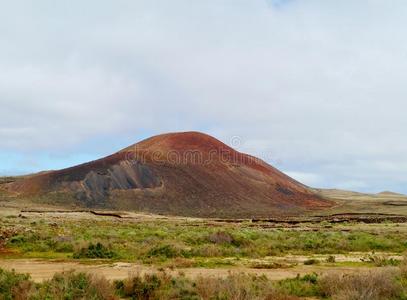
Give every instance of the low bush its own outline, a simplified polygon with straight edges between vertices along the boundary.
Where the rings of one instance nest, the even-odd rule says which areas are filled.
[[[263,299],[272,300],[293,300],[299,298],[292,296],[290,296],[282,290],[277,289],[274,284],[265,276],[250,275],[242,273],[238,274],[234,274],[230,273],[226,278],[204,277],[198,277],[195,282],[196,292],[200,299],[218,299],[257,300]]]
[[[74,300],[79,299],[110,300],[117,299],[114,289],[110,282],[105,279],[106,278],[83,273],[74,273],[73,270],[55,275],[51,280],[46,282],[39,286],[35,299],[70,299]]]
[[[208,236],[208,241],[215,244],[231,244],[235,242],[235,241],[232,235],[226,232],[222,231],[218,231],[218,232],[213,233]]]
[[[330,297],[334,300],[345,300],[354,299],[369,300],[404,299],[402,288],[396,279],[397,274],[392,270],[385,269],[355,274],[346,274],[348,275],[334,273],[324,276],[319,282],[320,291],[322,296],[326,297]]]
[[[197,294],[194,290],[194,287],[192,282],[183,276],[173,277],[164,272],[159,272],[155,274],[134,274],[125,280],[117,281],[115,283],[115,287],[119,295],[123,298],[156,300],[165,299],[188,299],[192,300],[194,299],[198,300]]]
[[[392,258],[388,258],[384,256],[379,256],[374,254],[370,254],[361,259],[361,261],[371,263],[378,267],[391,266],[398,266],[400,263],[400,261],[396,259]]]
[[[402,279],[406,280],[406,287],[407,285],[407,253],[405,253],[402,260],[399,265],[400,273]]]
[[[292,264],[288,264],[277,262],[255,262],[250,265],[251,268],[258,269],[274,269],[289,268],[295,266]]]
[[[0,299],[4,300],[19,299],[27,299],[32,294],[34,285],[32,281],[30,280],[30,276],[26,274],[18,274],[14,271],[8,271],[0,269]]]
[[[307,275],[301,277],[301,276],[297,275],[297,277],[292,279],[288,279],[280,281],[277,285],[280,291],[284,292],[285,294],[298,296],[299,297],[313,297],[319,295],[318,276],[316,273]]]
[[[154,275],[146,275],[144,276],[136,275],[123,281],[116,281],[115,284],[116,289],[122,297],[130,297],[133,299],[154,299],[156,291],[160,288],[162,284],[161,280],[158,276]]]
[[[95,244],[91,243],[87,246],[79,249],[73,254],[73,258],[78,259],[85,258],[96,259],[94,258],[105,259],[111,259],[117,256],[116,253],[109,249],[109,248],[98,242],[98,243]]]
[[[147,256],[149,258],[165,258],[165,259],[169,258],[173,258],[181,256],[181,251],[175,247],[171,245],[160,245],[152,248],[148,251]]]
[[[191,259],[180,257],[178,257],[172,260],[167,264],[165,266],[173,270],[176,268],[190,268],[195,266],[195,261]]]
[[[326,260],[327,263],[335,263],[336,261],[336,257],[332,255],[331,255],[327,257]]]
[[[319,260],[315,259],[308,259],[304,261],[304,265],[312,265],[319,264],[320,262]]]

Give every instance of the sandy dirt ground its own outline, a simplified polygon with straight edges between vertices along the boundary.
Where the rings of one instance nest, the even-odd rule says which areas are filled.
[[[74,270],[78,272],[85,272],[104,276],[110,280],[115,280],[127,278],[130,274],[142,274],[157,271],[157,268],[128,263],[98,264],[82,264],[74,262],[66,262],[25,259],[18,259],[14,260],[0,260],[0,268],[11,270],[13,269],[17,272],[22,273],[29,273],[34,281],[39,282],[52,278],[55,273],[66,271]],[[265,275],[272,280],[281,280],[287,278],[295,278],[298,274],[303,275],[315,272],[319,274],[325,274],[331,272],[351,273],[372,270],[372,267],[336,267],[334,268],[326,266],[298,266],[293,268],[281,269],[258,269],[242,268],[238,267],[234,268],[217,268],[213,269],[205,268],[191,268],[171,270],[166,270],[171,274],[175,275],[181,272],[185,274],[185,276],[193,278],[201,275],[208,276],[222,277],[226,276],[231,272],[243,272],[261,275]]]

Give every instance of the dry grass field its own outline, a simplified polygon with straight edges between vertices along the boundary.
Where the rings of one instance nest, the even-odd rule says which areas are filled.
[[[407,247],[407,223],[382,219],[365,222],[358,217],[373,213],[406,215],[405,207],[399,203],[405,200],[403,196],[388,194],[374,196],[337,191],[321,191],[339,204],[321,218],[302,217],[264,220],[229,220],[176,217],[132,212],[118,212],[71,210],[52,206],[41,206],[8,200],[0,202],[0,295],[5,299],[17,299],[16,295],[26,295],[22,299],[61,299],[62,295],[69,299],[405,299],[407,288],[407,269],[403,258]],[[328,215],[355,212],[361,214],[355,219],[338,219]],[[387,201],[395,201],[399,205],[387,205]]]
[[[322,214],[353,213],[359,213],[363,214],[368,213],[394,214],[399,215],[407,215],[407,196],[389,192],[385,192],[377,194],[368,194],[332,189],[320,189],[315,191],[323,197],[332,199],[338,204],[332,208],[323,211]]]

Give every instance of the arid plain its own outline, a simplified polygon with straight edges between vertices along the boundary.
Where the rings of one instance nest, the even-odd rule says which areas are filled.
[[[325,207],[287,214],[261,214],[257,217],[212,217],[186,216],[145,211],[112,209],[96,206],[64,205],[52,203],[52,192],[43,197],[11,193],[3,188],[0,198],[0,264],[2,280],[12,286],[10,295],[26,295],[26,299],[57,299],[62,294],[70,292],[74,299],[113,299],[119,298],[146,299],[405,299],[407,289],[407,268],[404,256],[407,249],[407,196],[394,193],[366,194],[337,190],[308,189],[323,203],[331,203]],[[5,185],[20,178],[2,178]],[[75,287],[81,281],[83,288]]]

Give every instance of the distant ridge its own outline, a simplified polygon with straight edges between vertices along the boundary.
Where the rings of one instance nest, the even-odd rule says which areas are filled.
[[[397,193],[389,191],[384,191],[379,193],[376,195],[385,196],[406,196],[406,195],[399,193]]]

